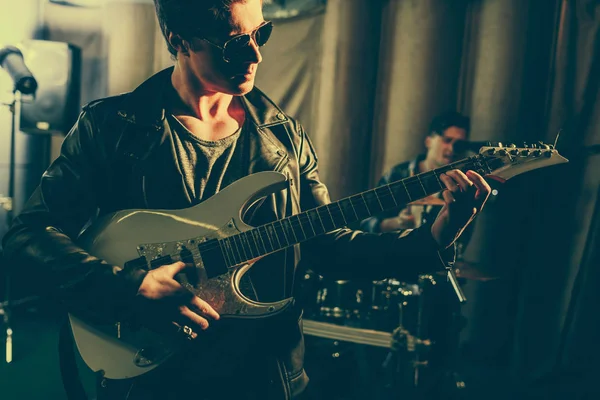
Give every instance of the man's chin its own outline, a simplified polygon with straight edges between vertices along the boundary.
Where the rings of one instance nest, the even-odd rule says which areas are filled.
[[[253,79],[246,81],[233,86],[232,89],[234,95],[244,95],[250,92],[254,87],[254,79]]]

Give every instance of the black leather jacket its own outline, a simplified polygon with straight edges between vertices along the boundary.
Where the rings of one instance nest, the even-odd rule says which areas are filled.
[[[38,187],[3,240],[4,251],[12,269],[13,279],[26,279],[39,293],[58,296],[71,312],[88,312],[119,320],[127,316],[146,271],[139,269],[122,269],[88,254],[76,244],[76,239],[83,228],[98,216],[121,209],[136,208],[173,209],[189,207],[193,202],[187,192],[177,162],[170,130],[165,116],[164,89],[170,82],[171,69],[167,69],[150,78],[131,93],[100,100],[85,106],[77,122],[65,139],[59,156],[44,174]],[[248,174],[274,169],[287,175],[290,186],[262,204],[253,217],[253,224],[297,213],[330,202],[327,187],[319,180],[317,158],[311,142],[301,126],[280,109],[257,88],[242,98],[250,123],[243,133],[244,143],[235,147]],[[437,248],[428,227],[408,233],[371,234],[347,229],[340,229],[316,238],[302,246],[302,255],[315,271],[333,277],[378,279],[411,274],[438,259]],[[300,310],[263,324],[260,336],[266,353],[272,354],[277,363],[273,398],[290,398],[302,391],[309,380],[303,370],[304,350]],[[266,300],[281,298],[293,292],[292,279],[301,254],[299,245],[269,256],[252,276],[259,298]]]

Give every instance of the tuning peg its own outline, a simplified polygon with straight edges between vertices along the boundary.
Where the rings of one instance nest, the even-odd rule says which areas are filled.
[[[487,150],[487,153],[490,155],[492,155],[496,153],[496,149],[494,148],[489,148],[491,149]]]
[[[525,149],[526,150],[522,150],[520,153],[520,155],[525,157],[529,156],[530,152],[529,150]]]
[[[498,154],[501,156],[505,156],[509,153],[504,149],[500,149],[499,151],[498,149]]]
[[[544,143],[540,141],[538,147],[542,149],[550,149],[550,146],[549,145]]]
[[[515,148],[512,150],[510,150],[510,154],[514,156],[520,155],[519,154],[519,150]]]
[[[536,150],[532,152],[532,155],[535,157],[539,157],[542,153],[542,151],[540,150]]]
[[[512,148],[516,148],[517,147],[516,144],[512,143],[508,144],[506,147]]]

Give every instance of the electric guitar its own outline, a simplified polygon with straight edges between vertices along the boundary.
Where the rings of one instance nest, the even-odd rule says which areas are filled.
[[[86,251],[114,265],[125,266],[136,265],[150,269],[181,260],[194,264],[197,274],[196,282],[182,282],[187,288],[210,304],[224,318],[262,318],[281,313],[292,303],[292,297],[271,303],[256,302],[246,297],[240,289],[240,279],[259,258],[387,210],[402,206],[445,189],[438,176],[451,169],[473,170],[486,177],[502,181],[531,170],[567,162],[552,146],[540,144],[520,148],[500,145],[481,148],[478,154],[428,172],[423,173],[276,221],[256,227],[249,226],[241,220],[245,212],[256,200],[286,188],[288,184],[284,175],[277,172],[261,172],[244,177],[200,204],[186,209],[174,210],[148,210],[144,209],[124,210],[100,218],[81,235],[78,242]],[[78,350],[86,364],[94,371],[101,371],[106,378],[119,379],[134,377],[146,373],[160,365],[180,347],[146,328],[128,329],[127,325],[98,325],[70,313],[72,331]]]

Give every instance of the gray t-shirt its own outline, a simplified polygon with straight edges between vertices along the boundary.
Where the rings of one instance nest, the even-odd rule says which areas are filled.
[[[225,175],[233,156],[237,141],[241,134],[242,127],[231,135],[216,141],[208,141],[200,139],[191,132],[174,116],[170,114],[169,123],[171,130],[175,133],[174,138],[175,149],[179,163],[190,197],[199,202],[207,199],[215,194],[221,189]]]

